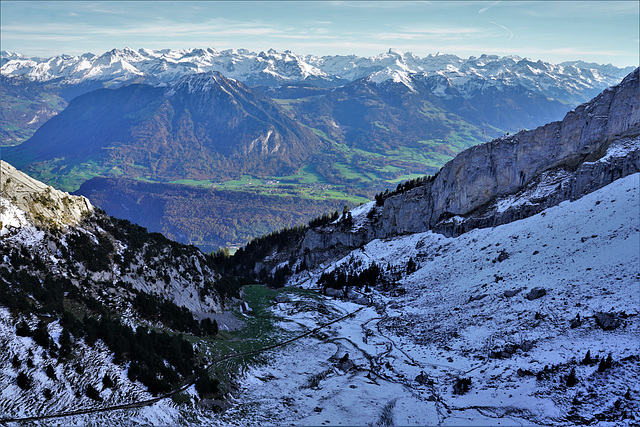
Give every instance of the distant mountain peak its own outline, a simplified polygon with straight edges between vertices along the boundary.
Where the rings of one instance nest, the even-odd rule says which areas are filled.
[[[166,93],[167,96],[172,96],[182,91],[186,91],[188,93],[199,93],[204,94],[216,90],[221,90],[228,92],[231,82],[237,82],[233,79],[228,79],[218,71],[209,71],[207,72],[197,73],[184,76],[178,80],[169,84]]]

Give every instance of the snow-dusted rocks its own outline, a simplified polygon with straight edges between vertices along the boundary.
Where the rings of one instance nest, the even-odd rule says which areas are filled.
[[[0,204],[0,233],[5,234],[6,227],[17,226],[11,220],[20,216],[16,210],[23,212],[30,221],[41,226],[60,227],[77,224],[80,220],[88,215],[94,210],[88,199],[82,196],[72,196],[67,193],[57,190],[38,181],[23,173],[4,161],[0,161]]]

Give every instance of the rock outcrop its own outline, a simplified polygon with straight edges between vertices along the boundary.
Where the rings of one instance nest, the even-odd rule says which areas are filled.
[[[55,277],[63,277],[75,285],[99,294],[105,292],[111,294],[124,305],[132,290],[172,301],[199,316],[221,311],[225,300],[216,287],[218,276],[210,257],[193,247],[170,241],[158,233],[149,233],[143,228],[124,220],[116,219],[93,207],[87,198],[60,191],[32,178],[5,162],[1,162],[0,221],[0,252],[5,258],[0,257],[0,269],[18,270],[21,264],[15,260],[24,258],[33,261],[24,266],[29,273],[36,275],[49,274]]]
[[[65,192],[60,191],[32,178],[5,162],[0,161],[0,197],[6,199],[25,212],[29,220],[42,227],[61,227],[76,224],[84,217],[92,212],[94,208],[87,198],[80,196],[72,196]],[[4,204],[0,211],[0,225],[5,208]]]

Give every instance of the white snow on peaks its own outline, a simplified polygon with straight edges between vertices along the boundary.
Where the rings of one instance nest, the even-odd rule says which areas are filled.
[[[272,85],[318,79],[336,85],[372,75],[373,82],[394,81],[411,87],[409,77],[415,74],[440,72],[456,84],[458,78],[472,76],[489,81],[498,79],[507,84],[517,84],[540,91],[550,97],[555,97],[559,91],[564,91],[575,104],[591,99],[594,90],[599,91],[620,81],[620,70],[602,65],[601,70],[593,68],[578,68],[582,63],[558,65],[511,56],[483,55],[466,59],[451,55],[432,54],[422,58],[410,53],[403,53],[392,49],[377,56],[363,57],[352,55],[322,56],[299,55],[290,51],[278,52],[273,49],[257,53],[244,49],[230,49],[219,51],[211,48],[203,49],[158,50],[142,49],[136,51],[126,48],[122,50],[114,49],[101,55],[86,54],[81,56],[62,55],[48,59],[30,58],[21,55],[3,52],[1,73],[6,76],[24,76],[33,80],[45,81],[62,78],[66,83],[78,83],[88,80],[125,81],[143,77],[154,83],[171,81],[188,74],[217,71],[228,77],[250,84],[263,84]]]
[[[411,91],[416,92],[415,88],[412,81],[411,76],[408,72],[400,70],[385,69],[371,74],[368,78],[368,80],[375,83],[380,83],[385,82],[390,80],[395,83],[399,83],[403,84],[411,90]]]
[[[176,81],[167,84],[168,88],[166,92],[167,96],[171,96],[180,90],[186,89],[190,93],[201,93],[208,92],[213,90],[217,91],[221,91],[231,96],[232,95],[228,88],[229,86],[227,81],[234,81],[234,79],[227,79],[215,72],[209,72],[207,73],[199,73],[192,75],[188,75]]]

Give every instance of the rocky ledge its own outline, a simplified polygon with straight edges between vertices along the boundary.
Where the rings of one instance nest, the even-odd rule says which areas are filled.
[[[9,222],[9,205],[13,205],[24,211],[27,220],[38,226],[49,228],[56,228],[76,224],[83,218],[91,213],[94,209],[89,200],[81,196],[73,196],[55,189],[32,178],[5,162],[0,161],[0,201],[4,202],[0,206],[0,229]]]

